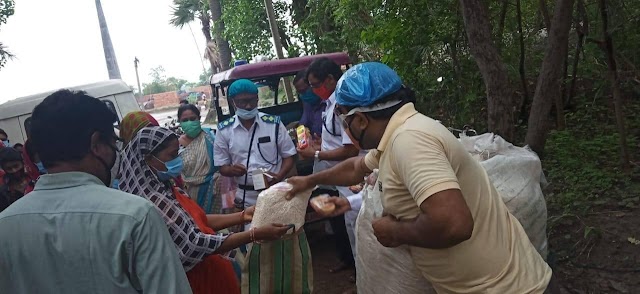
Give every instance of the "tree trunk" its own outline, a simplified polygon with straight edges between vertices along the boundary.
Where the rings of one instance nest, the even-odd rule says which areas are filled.
[[[526,137],[526,143],[536,152],[542,155],[549,130],[549,116],[551,108],[557,96],[561,95],[560,83],[563,72],[563,68],[557,65],[564,64],[564,60],[566,55],[568,36],[571,25],[573,0],[558,0],[556,4],[553,21],[553,25],[549,31],[548,43],[538,79],[528,122],[528,129]]]
[[[503,37],[505,24],[506,16],[508,8],[509,0],[503,0],[503,1],[500,14],[500,19],[497,33],[498,43],[498,50],[500,53],[502,48],[503,42]]]
[[[588,18],[586,11],[584,0],[577,0],[577,10],[579,16],[576,21],[576,31],[578,38],[576,45],[575,57],[574,59],[572,77],[571,82],[568,93],[563,105],[571,105],[575,92],[578,69],[581,53],[583,50],[585,35],[587,35],[589,31]]]
[[[547,4],[546,0],[539,0],[540,7],[540,11],[544,21],[547,31],[550,31],[551,27],[551,19],[549,13]]]
[[[98,17],[102,40],[104,53],[108,72],[109,79],[121,79],[119,68],[113,46],[108,29],[107,24],[102,8],[100,0],[96,0],[95,3],[97,11]]]
[[[564,130],[566,126],[566,122],[564,114],[564,97],[566,96],[566,92],[567,88],[566,84],[568,69],[568,62],[569,54],[568,56],[569,41],[566,42],[564,52],[565,56],[563,66],[563,72],[561,78],[560,89],[561,87],[560,95],[555,97],[556,119],[556,125],[558,130]]]
[[[501,58],[497,49],[491,39],[491,30],[488,13],[488,9],[485,5],[482,0],[460,0],[468,39],[471,52],[477,64],[482,75],[486,88],[488,104],[488,124],[489,130],[501,136],[505,139],[513,142],[515,136],[514,118],[513,114],[514,110],[513,91],[511,87],[506,68]]]
[[[519,72],[522,86],[523,94],[523,100],[520,109],[520,117],[523,122],[527,120],[528,116],[526,113],[526,107],[529,102],[529,96],[528,87],[526,79],[525,57],[525,48],[523,32],[522,19],[521,4],[521,0],[516,0],[516,12],[518,27],[519,41],[520,49]]]
[[[608,10],[605,0],[599,0],[599,6],[601,15],[605,50],[607,56],[608,74],[611,84],[613,93],[614,105],[616,117],[616,122],[619,134],[620,142],[620,159],[623,170],[628,171],[629,169],[630,156],[628,150],[626,139],[626,130],[622,99],[619,85],[618,76],[612,37],[611,36],[608,30]]]
[[[225,28],[224,22],[222,19],[222,8],[220,0],[209,0],[210,8],[212,16],[211,20],[213,21],[214,25],[214,39],[219,51],[221,68],[220,71],[223,71],[229,69],[231,64],[232,59],[231,50],[228,42],[223,36]],[[212,69],[215,74],[217,69]]]

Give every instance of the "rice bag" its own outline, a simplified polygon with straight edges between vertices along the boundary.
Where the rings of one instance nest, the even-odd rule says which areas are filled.
[[[252,227],[262,227],[273,223],[290,224],[295,224],[295,232],[302,228],[305,222],[305,216],[307,207],[312,190],[305,191],[296,195],[292,200],[286,200],[285,196],[292,189],[291,185],[285,182],[280,182],[270,187],[259,194],[256,204],[252,222]]]

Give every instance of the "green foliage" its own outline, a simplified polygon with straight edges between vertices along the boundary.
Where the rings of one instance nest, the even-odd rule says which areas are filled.
[[[195,85],[183,79],[172,77],[167,78],[165,74],[165,70],[162,66],[158,66],[158,67],[151,69],[150,77],[152,78],[152,82],[148,84],[143,84],[143,94],[146,95],[154,94],[172,91],[178,91],[185,87],[189,87]]]
[[[273,57],[272,46],[270,39],[271,34],[263,1],[241,0],[225,0],[223,3],[223,20],[225,24],[225,31],[224,36],[229,41],[233,54],[234,58],[239,59],[252,60],[256,57],[261,55],[269,57]]]
[[[14,14],[15,10],[15,4],[14,0],[0,0],[0,25],[5,24],[8,17]],[[6,50],[4,44],[0,41],[0,69],[4,66],[8,59],[12,58],[14,56]]]
[[[198,86],[208,86],[210,82],[210,78],[213,74],[213,72],[210,68],[209,70],[200,74],[199,79]]]
[[[615,203],[628,199],[628,194],[620,192],[629,186],[632,181],[630,174],[623,173],[619,168],[619,137],[611,114],[610,105],[593,104],[585,102],[593,98],[580,97],[581,105],[577,111],[567,115],[567,123],[572,127],[568,130],[558,131],[552,131],[548,139],[544,164],[548,178],[553,185],[555,195],[549,198],[553,206],[568,211],[586,211],[593,205],[601,205]],[[640,102],[634,101],[628,109],[627,116],[630,130],[640,128],[640,120],[633,112],[640,110]],[[638,133],[633,131],[628,138],[630,146],[638,146]]]
[[[198,18],[205,15],[208,20],[208,10],[209,8],[208,1],[202,0],[174,0],[173,2],[171,19],[169,23],[179,28]]]

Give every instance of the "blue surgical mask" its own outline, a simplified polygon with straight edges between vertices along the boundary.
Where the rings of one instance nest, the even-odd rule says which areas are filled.
[[[111,188],[118,190],[119,190],[119,179],[113,179],[112,181]]]
[[[318,104],[321,100],[321,98],[314,93],[312,88],[308,88],[304,93],[300,94],[300,99],[304,102],[314,105]]]
[[[164,163],[167,170],[168,171],[157,171],[158,178],[162,181],[165,181],[179,177],[182,171],[183,167],[183,162],[182,157],[179,156],[169,161],[165,162]],[[160,159],[155,158],[158,160]]]
[[[38,172],[42,175],[47,173],[47,171],[42,162],[39,162],[35,163],[35,164],[38,169]]]
[[[9,140],[3,140],[2,142],[5,147],[11,147],[10,144]]]
[[[258,113],[258,109],[256,108],[255,108],[251,110],[247,110],[239,108],[237,110],[236,108],[236,113],[239,118],[243,120],[249,120],[254,118],[257,117]]]

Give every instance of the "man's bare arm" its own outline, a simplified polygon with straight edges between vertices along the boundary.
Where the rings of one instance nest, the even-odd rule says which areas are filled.
[[[450,189],[436,193],[425,200],[420,207],[422,212],[416,219],[395,222],[391,229],[394,240],[401,244],[406,244],[419,247],[435,249],[448,248],[459,244],[471,238],[474,225],[474,220],[460,190],[458,189]]]

